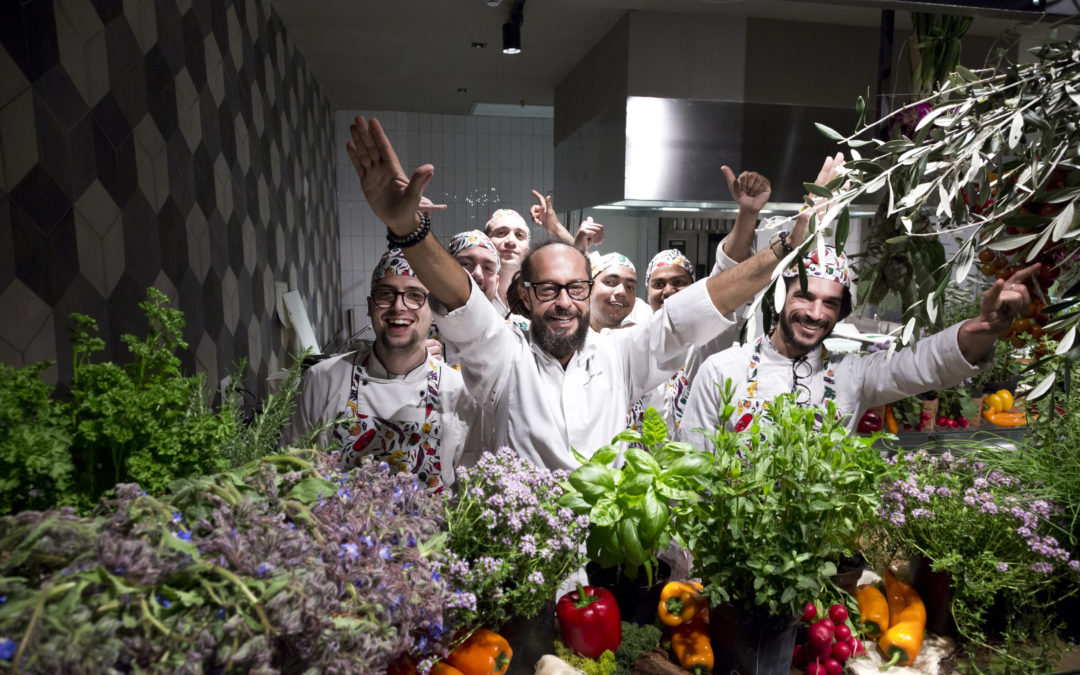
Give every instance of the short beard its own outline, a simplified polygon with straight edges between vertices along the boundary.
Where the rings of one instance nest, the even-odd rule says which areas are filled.
[[[786,313],[781,313],[779,320],[779,326],[783,333],[788,344],[805,355],[823,343],[824,340],[829,336],[829,332],[824,333],[822,337],[813,343],[807,343],[800,340],[796,337],[795,333]]]
[[[416,350],[423,345],[426,339],[422,337],[419,333],[414,333],[412,337],[404,344],[392,344],[382,335],[376,336],[376,342],[381,346],[382,350],[385,354],[391,354],[395,353],[408,354]]]
[[[543,315],[538,316],[534,315],[531,319],[530,330],[534,343],[553,357],[561,359],[574,353],[583,347],[590,327],[590,315],[587,311],[577,317],[579,324],[577,330],[570,334],[564,335],[556,334],[548,329]],[[567,316],[561,313],[551,310],[553,316]]]

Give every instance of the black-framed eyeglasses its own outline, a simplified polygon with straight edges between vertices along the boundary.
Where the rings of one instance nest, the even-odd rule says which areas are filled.
[[[398,291],[388,287],[380,287],[371,292],[371,296],[372,300],[377,307],[384,308],[390,308],[395,304],[398,296],[402,297],[404,306],[408,309],[413,310],[420,309],[426,303],[429,293],[415,289],[411,289],[403,291]]]
[[[569,297],[574,300],[584,300],[589,298],[593,285],[593,280],[577,280],[564,284],[559,284],[552,282],[532,282],[522,281],[520,286],[531,289],[537,300],[544,302],[554,300],[565,289]]]
[[[792,392],[795,396],[795,400],[796,404],[801,406],[808,405],[811,400],[811,393],[807,382],[802,380],[808,380],[812,373],[812,366],[806,358],[802,357],[794,360],[792,364],[792,373],[793,377]]]

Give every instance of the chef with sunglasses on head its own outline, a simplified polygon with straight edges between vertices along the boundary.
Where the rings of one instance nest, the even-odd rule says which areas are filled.
[[[454,467],[466,449],[470,423],[476,415],[476,406],[459,373],[439,359],[430,356],[425,345],[432,319],[429,293],[398,248],[385,252],[373,273],[367,308],[375,338],[371,347],[321,361],[306,372],[293,425],[294,433],[302,434],[311,426],[345,417],[345,422],[328,428],[320,438],[323,445],[341,453],[340,460],[345,467],[355,466],[365,457],[387,462],[393,471],[413,473],[434,494],[454,481]]]

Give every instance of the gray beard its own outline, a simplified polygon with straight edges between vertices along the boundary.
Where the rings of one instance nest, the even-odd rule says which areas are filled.
[[[575,332],[567,335],[560,335],[549,331],[543,316],[533,316],[531,320],[530,331],[534,342],[550,355],[560,359],[570,355],[579,350],[583,347],[590,327],[589,322],[589,313],[587,312],[578,318],[579,326]]]

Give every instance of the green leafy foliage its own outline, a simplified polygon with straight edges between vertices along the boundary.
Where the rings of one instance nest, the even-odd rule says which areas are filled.
[[[559,501],[560,505],[571,508],[576,514],[589,516],[589,534],[586,542],[589,558],[604,567],[623,565],[627,578],[636,579],[642,567],[645,571],[647,583],[651,586],[657,561],[656,554],[668,547],[671,539],[671,505],[697,499],[698,478],[710,463],[709,457],[688,444],[669,440],[666,423],[656,409],[650,408],[645,412],[641,431],[627,430],[615,436],[611,445],[599,449],[589,459],[575,453],[582,465],[569,475],[566,494]],[[616,443],[630,443],[623,452]]]
[[[131,335],[121,336],[133,356],[131,363],[93,362],[93,355],[105,348],[92,317],[72,314],[73,374],[69,392],[62,401],[39,377],[47,362],[16,370],[0,363],[0,479],[4,491],[0,499],[0,513],[67,505],[85,509],[119,482],[136,482],[151,493],[160,494],[177,478],[209,474],[242,465],[277,451],[282,429],[291,416],[300,376],[300,359],[295,360],[281,391],[265,400],[262,410],[248,424],[240,407],[236,385],[224,393],[222,407],[214,410],[203,374],[184,376],[176,351],[188,347],[182,338],[183,313],[168,306],[166,296],[152,287],[140,306],[146,313],[149,329],[143,340]],[[233,377],[234,384],[241,381],[242,363]]]
[[[876,486],[895,471],[873,446],[874,438],[851,434],[836,417],[834,403],[825,410],[796,406],[789,393],[778,398],[742,432],[728,432],[722,424],[715,433],[707,431],[716,449],[703,473],[705,499],[676,510],[676,530],[695,558],[691,576],[700,576],[712,604],[726,602],[776,615],[798,615],[806,598],[826,594],[838,560],[852,556],[866,525],[874,517],[881,500]],[[722,406],[728,410],[733,390],[729,380],[724,389]],[[819,427],[815,422],[815,414],[824,418]],[[726,421],[731,410],[718,417]]]
[[[140,306],[146,313],[150,329],[142,341],[131,335],[121,336],[135,359],[124,367],[111,362],[91,363],[90,355],[104,346],[92,333],[97,327],[92,318],[76,314],[73,335],[76,358],[68,410],[72,420],[72,454],[80,471],[81,489],[92,501],[117,482],[137,482],[150,492],[161,493],[174,478],[215,473],[229,467],[219,448],[240,427],[238,411],[228,406],[217,413],[211,407],[203,374],[185,378],[174,350],[188,347],[181,337],[184,323],[181,311],[168,307],[166,296],[152,287]]]
[[[1077,156],[1080,135],[1080,37],[1065,40],[1052,39],[1032,49],[1033,59],[1020,65],[1002,61],[994,67],[973,71],[959,67],[927,97],[898,109],[883,119],[860,124],[853,134],[840,140],[852,158],[845,166],[846,186],[833,191],[828,213],[835,213],[879,194],[882,218],[892,229],[871,230],[865,242],[871,263],[883,266],[893,264],[901,273],[889,278],[911,278],[912,284],[894,284],[897,291],[916,286],[904,299],[905,318],[918,328],[935,326],[937,319],[927,309],[931,295],[939,308],[950,282],[961,283],[971,275],[977,247],[1003,252],[1014,267],[1039,262],[1057,278],[1055,294],[1061,299],[1046,310],[1056,319],[1045,327],[1051,333],[1080,325],[1080,268],[1071,262],[1080,251],[1080,184],[1080,161]],[[862,271],[858,297],[874,303],[877,291],[869,285],[885,282],[884,266],[876,276]],[[938,251],[940,236],[960,236],[961,245],[948,258]],[[1033,201],[1053,207],[1042,214],[1027,212]],[[887,142],[877,138],[882,127],[891,127],[894,137]],[[932,84],[941,76],[937,71],[923,79]],[[803,246],[815,246],[813,236]],[[824,234],[831,232],[825,217]]]
[[[42,363],[19,369],[0,363],[0,514],[30,509],[40,510],[56,505],[75,505],[76,499],[73,493],[74,469],[68,449],[71,440],[67,421],[61,408],[50,398],[51,388],[40,379],[40,373],[51,364]]]
[[[642,652],[651,651],[659,645],[663,635],[662,631],[653,624],[641,625],[625,622],[621,622],[622,640],[615,653],[616,661],[616,675],[630,675],[635,672],[635,663]]]

